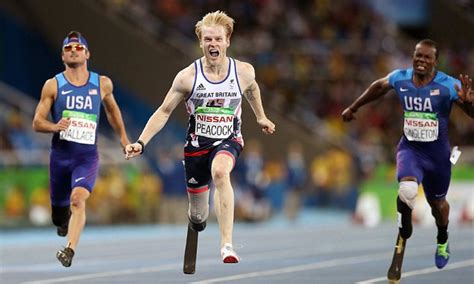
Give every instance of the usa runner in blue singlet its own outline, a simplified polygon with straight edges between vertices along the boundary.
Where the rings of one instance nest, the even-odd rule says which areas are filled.
[[[342,112],[343,121],[351,121],[359,108],[365,104],[381,97],[393,88],[400,101],[403,111],[403,135],[398,145],[397,152],[397,176],[399,183],[397,202],[397,208],[399,220],[399,236],[404,243],[412,234],[412,226],[411,213],[414,206],[419,184],[423,185],[426,198],[431,208],[438,230],[435,257],[435,263],[438,268],[443,268],[449,260],[448,232],[449,204],[446,200],[446,196],[449,186],[451,175],[450,148],[448,137],[448,122],[453,102],[472,118],[474,118],[472,80],[466,75],[460,75],[458,80],[436,69],[438,62],[438,47],[434,41],[428,39],[420,41],[416,46],[413,57],[413,67],[408,69],[395,70],[385,77],[374,81],[368,89],[347,108]]]
[[[395,70],[388,76],[390,85],[398,95],[404,111],[404,133],[397,148],[397,175],[399,182],[405,177],[411,176],[415,177],[418,183],[422,183],[425,194],[428,200],[437,199],[444,199],[448,189],[451,175],[451,164],[449,160],[450,152],[450,147],[448,139],[448,123],[452,102],[459,99],[454,84],[460,85],[460,81],[449,76],[438,70],[433,80],[424,86],[420,87],[415,86],[411,79],[413,75],[413,69]]]
[[[129,144],[120,110],[112,94],[113,88],[112,82],[107,76],[102,76],[88,70],[87,61],[90,55],[86,39],[79,32],[73,31],[64,39],[62,57],[65,67],[65,71],[46,81],[43,87],[40,101],[37,106],[33,123],[34,130],[40,132],[53,133],[50,158],[50,196],[52,208],[52,220],[57,229],[58,236],[67,236],[68,242],[66,248],[57,252],[57,258],[66,267],[70,266],[74,252],[85,223],[85,203],[93,189],[98,171],[97,132],[99,121],[101,104],[103,104],[109,121],[114,130],[120,137],[121,145]],[[47,120],[48,112],[52,113],[52,121]]]

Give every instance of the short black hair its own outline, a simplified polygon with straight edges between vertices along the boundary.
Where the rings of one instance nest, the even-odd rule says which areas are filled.
[[[424,39],[417,43],[417,45],[420,44],[429,46],[435,49],[435,58],[438,59],[439,53],[438,47],[436,42],[430,39]]]

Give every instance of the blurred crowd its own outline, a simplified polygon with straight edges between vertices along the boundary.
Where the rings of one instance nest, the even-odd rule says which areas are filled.
[[[206,13],[219,9],[225,11],[237,21],[231,43],[230,56],[252,63],[255,67],[266,105],[298,123],[306,130],[316,132],[327,128],[332,139],[342,139],[350,132],[350,137],[367,143],[378,144],[372,150],[377,158],[384,161],[393,161],[392,147],[400,137],[401,117],[397,97],[389,95],[367,111],[361,111],[356,122],[348,126],[341,123],[340,114],[372,81],[386,75],[394,69],[411,67],[411,58],[417,39],[410,38],[401,33],[394,24],[375,12],[369,1],[357,0],[332,1],[326,0],[308,0],[302,1],[264,0],[223,1],[211,0],[103,0],[109,10],[123,11],[142,28],[157,36],[157,40],[169,42],[195,52],[198,57],[200,53],[194,32],[194,25]],[[462,73],[474,76],[474,49],[460,38],[460,42],[439,42],[440,56],[439,69],[455,77]],[[452,143],[474,144],[474,125],[453,123]],[[463,115],[455,106],[452,121],[464,120]],[[458,6],[469,7],[468,1],[458,0]],[[176,40],[176,34],[183,35]]]
[[[262,221],[277,213],[283,213],[290,219],[295,219],[301,207],[334,207],[353,211],[356,205],[359,184],[371,174],[378,163],[394,163],[394,148],[401,134],[401,118],[398,100],[393,94],[358,112],[357,121],[344,126],[339,114],[374,80],[384,76],[394,69],[411,67],[411,54],[417,40],[408,38],[399,32],[395,25],[380,17],[364,0],[330,1],[326,0],[285,1],[281,0],[244,0],[240,1],[196,0],[101,0],[107,10],[119,13],[161,40],[167,40],[200,56],[194,33],[194,25],[205,13],[219,9],[225,11],[237,21],[228,55],[254,64],[266,106],[296,122],[306,131],[317,133],[325,128],[334,143],[315,157],[308,157],[298,142],[291,143],[284,158],[266,157],[259,141],[246,141],[246,146],[233,173],[236,201],[236,220]],[[118,166],[102,170],[91,202],[92,220],[99,222],[127,222],[132,221],[173,223],[186,222],[187,201],[182,162],[182,144],[172,149],[158,149],[148,156],[148,162],[139,168]],[[440,69],[454,77],[460,73],[474,75],[474,49],[466,44],[440,42]],[[22,137],[13,112],[8,118],[0,111],[2,127],[1,150],[23,147],[28,150],[31,137]],[[468,118],[454,106],[450,133],[453,144],[474,145],[474,123],[454,123]],[[15,203],[15,194],[7,195],[5,204]]]
[[[33,163],[44,162],[47,158],[47,154],[43,150],[45,145],[38,141],[30,127],[31,121],[27,122],[28,118],[21,110],[19,106],[12,106],[4,103],[0,99],[0,152],[1,156],[0,161],[0,166],[15,165],[19,164],[26,165]],[[28,149],[28,151],[23,150]]]

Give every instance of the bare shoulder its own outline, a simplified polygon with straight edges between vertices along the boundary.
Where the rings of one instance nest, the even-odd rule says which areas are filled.
[[[57,81],[55,77],[54,77],[47,79],[45,82],[44,87],[46,88],[57,87]]]
[[[375,81],[375,83],[380,85],[384,90],[388,90],[392,88],[391,84],[390,86],[389,76],[391,75],[387,75],[387,76],[380,78],[379,79]]]
[[[237,71],[239,76],[246,76],[255,77],[255,71],[253,66],[249,63],[243,61],[235,60],[236,64]]]
[[[243,90],[247,89],[248,86],[252,85],[255,80],[255,71],[253,66],[249,63],[237,60],[235,60],[236,64],[237,73],[241,86]]]
[[[185,68],[178,72],[173,82],[173,84],[172,88],[173,88],[177,91],[185,93],[189,93],[191,91],[194,81],[195,74],[195,70],[194,63],[192,63]]]
[[[195,72],[195,68],[194,63],[192,63],[185,68],[179,71],[176,77],[177,78],[178,78],[181,80],[193,80],[194,78]]]
[[[101,92],[104,96],[105,95],[112,93],[113,89],[113,85],[112,81],[109,77],[104,75],[100,75],[100,84]]]
[[[55,77],[53,77],[45,81],[42,92],[42,95],[55,97],[57,93],[57,81]]]
[[[102,84],[106,85],[108,84],[112,84],[112,80],[107,76],[103,75],[100,75],[100,82],[101,86]]]

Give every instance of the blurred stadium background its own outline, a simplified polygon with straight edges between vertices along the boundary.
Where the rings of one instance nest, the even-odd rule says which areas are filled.
[[[359,111],[357,121],[343,125],[340,115],[343,109],[374,80],[397,68],[410,67],[413,48],[418,40],[428,37],[438,42],[440,49],[440,69],[454,77],[461,73],[474,77],[474,3],[469,0],[397,0],[345,0],[341,1],[315,0],[295,1],[267,0],[220,1],[214,0],[68,0],[19,0],[0,2],[0,223],[1,229],[51,225],[48,186],[48,160],[51,135],[34,133],[30,126],[43,82],[63,70],[60,56],[62,39],[71,30],[80,30],[89,42],[91,54],[89,68],[112,78],[115,86],[115,96],[122,110],[130,139],[135,140],[151,114],[161,103],[176,73],[201,54],[194,33],[194,24],[208,11],[224,10],[237,21],[228,55],[254,64],[268,116],[276,122],[278,133],[266,138],[258,129],[251,109],[245,104],[243,129],[246,146],[233,174],[236,202],[236,220],[244,222],[260,222],[279,217],[295,221],[301,213],[323,210],[346,213],[354,222],[369,226],[395,218],[395,198],[397,190],[394,163],[395,148],[401,134],[400,108],[393,94]],[[186,223],[187,198],[181,161],[187,118],[182,104],[173,115],[164,130],[153,140],[144,156],[133,161],[125,161],[117,140],[104,118],[101,124],[99,146],[101,158],[100,176],[88,204],[88,224],[131,224]],[[451,117],[450,134],[452,146],[458,145],[463,154],[454,169],[449,198],[452,206],[451,222],[472,222],[474,179],[474,123],[455,106]],[[419,201],[415,219],[424,225],[432,222],[425,201]]]

